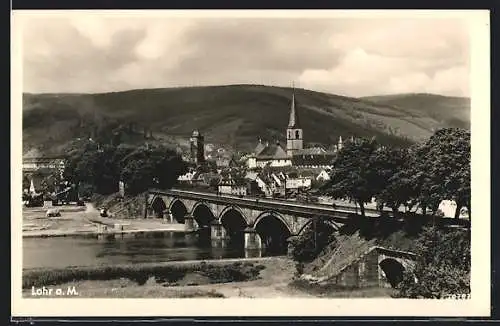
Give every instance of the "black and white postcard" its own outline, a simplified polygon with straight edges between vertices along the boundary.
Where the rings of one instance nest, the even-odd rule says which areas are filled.
[[[488,316],[490,307],[490,138],[489,11],[171,11],[87,11],[14,11],[12,15],[12,301],[12,316],[468,316]]]

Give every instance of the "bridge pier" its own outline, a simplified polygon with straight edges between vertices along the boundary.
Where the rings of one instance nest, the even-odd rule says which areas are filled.
[[[106,234],[108,231],[108,226],[104,224],[98,223],[97,226],[97,233],[100,234]]]
[[[196,231],[197,227],[194,217],[190,214],[187,214],[186,213],[184,222],[185,226],[185,231],[188,232]]]
[[[164,223],[173,224],[173,215],[168,208],[163,211],[163,221]]]
[[[214,221],[210,226],[210,231],[211,239],[214,240],[220,240],[225,239],[227,238],[227,234],[225,229],[221,223],[217,221]]]
[[[214,221],[210,226],[210,234],[211,242],[213,247],[225,247],[227,238],[227,233],[225,229],[222,224],[218,221]]]
[[[259,235],[256,231],[249,227],[249,228],[245,229],[244,234],[244,248],[247,250],[261,249],[263,248],[263,244],[261,239]]]
[[[114,233],[99,233],[101,234],[97,234],[97,239],[100,241],[102,241],[114,239],[116,238],[116,234]]]

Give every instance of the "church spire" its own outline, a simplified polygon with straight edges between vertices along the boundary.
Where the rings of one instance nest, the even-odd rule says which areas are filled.
[[[292,84],[293,91],[292,95],[292,99],[291,104],[289,121],[288,128],[291,129],[296,129],[300,128],[299,120],[298,117],[296,109],[295,100],[295,91],[294,84]]]

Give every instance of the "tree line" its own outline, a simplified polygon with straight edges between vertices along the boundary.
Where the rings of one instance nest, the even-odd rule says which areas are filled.
[[[470,132],[466,130],[457,128],[445,128],[437,131],[426,141],[404,148],[382,146],[373,139],[364,139],[347,142],[334,161],[330,180],[322,188],[322,192],[337,199],[347,199],[355,202],[360,208],[361,214],[365,215],[365,204],[371,202],[374,197],[379,210],[389,206],[396,213],[402,205],[409,212],[420,209],[424,215],[429,213],[436,215],[442,200],[454,200],[457,205],[455,218],[459,217],[461,208],[465,206],[468,210],[469,218],[471,214],[470,163]]]
[[[80,186],[78,187],[89,194],[96,193],[104,195],[118,192],[120,180],[125,183],[125,191],[132,196],[145,191],[150,188],[155,187],[164,189],[169,188],[175,183],[178,177],[188,171],[188,165],[174,150],[167,146],[146,144],[140,146],[124,145],[100,144],[90,141],[83,144],[79,144],[69,151],[66,161],[63,179]]]

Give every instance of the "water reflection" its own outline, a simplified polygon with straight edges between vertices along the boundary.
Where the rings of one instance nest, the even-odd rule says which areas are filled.
[[[109,235],[86,235],[66,237],[40,238],[23,238],[23,268],[80,266],[87,265],[112,264],[191,260],[251,257],[261,257],[273,254],[266,253],[264,249],[245,250],[240,241],[223,240],[211,241],[209,230],[202,230],[198,233],[161,232]]]

